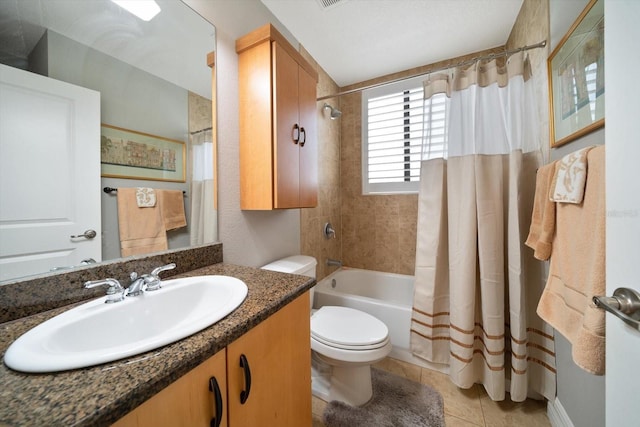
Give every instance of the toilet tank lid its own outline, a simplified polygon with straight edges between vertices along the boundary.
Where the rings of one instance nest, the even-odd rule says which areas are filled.
[[[295,274],[303,272],[317,265],[317,261],[314,257],[302,255],[296,255],[288,257],[273,262],[261,267],[263,269],[280,272]]]

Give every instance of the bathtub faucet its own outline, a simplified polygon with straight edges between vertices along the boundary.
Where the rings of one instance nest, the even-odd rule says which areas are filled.
[[[342,267],[342,262],[338,260],[333,260],[335,259],[328,258],[326,262],[327,266],[331,266]]]

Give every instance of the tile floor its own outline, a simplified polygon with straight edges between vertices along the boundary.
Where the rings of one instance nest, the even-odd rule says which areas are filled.
[[[546,403],[533,400],[517,403],[509,401],[495,402],[490,399],[482,386],[476,385],[472,388],[467,390],[461,390],[450,381],[447,375],[394,359],[388,358],[374,365],[374,366],[400,376],[431,386],[440,392],[444,399],[446,427],[551,427],[546,412]],[[312,402],[313,420],[313,427],[325,427],[321,421],[326,402],[313,396]]]

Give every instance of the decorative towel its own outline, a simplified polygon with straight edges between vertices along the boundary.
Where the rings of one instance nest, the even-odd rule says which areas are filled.
[[[541,260],[547,260],[551,256],[552,244],[555,230],[556,212],[556,204],[548,196],[550,191],[552,179],[556,171],[557,161],[541,167],[537,170],[533,211],[529,234],[525,244],[534,250],[534,258]]]
[[[136,189],[132,188],[119,188],[117,194],[119,231],[121,250],[121,256],[125,257],[132,255],[149,253],[168,249],[167,239],[161,210],[158,206],[149,208],[139,208],[137,204]]]
[[[599,146],[587,152],[589,171],[587,178],[582,204],[560,203],[556,205],[556,234],[553,242],[549,272],[549,277],[537,308],[538,315],[568,339],[572,346],[572,356],[575,363],[588,372],[599,375],[605,374],[605,312],[594,305],[592,301],[593,296],[605,294],[605,161],[605,146]]]
[[[595,146],[590,146],[565,156],[558,162],[558,166],[554,175],[549,196],[552,201],[564,203],[573,203],[577,204],[582,203],[584,193],[587,174],[587,158],[588,154]]]
[[[164,223],[164,229],[168,231],[186,226],[187,225],[184,207],[184,198],[181,190],[156,190],[156,196],[161,210]]]
[[[136,190],[137,207],[154,207],[156,204],[156,197],[155,192],[153,188],[149,188],[137,187]]]

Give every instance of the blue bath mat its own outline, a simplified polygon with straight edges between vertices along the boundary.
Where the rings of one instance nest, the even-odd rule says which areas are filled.
[[[352,427],[365,426],[388,427],[445,427],[443,399],[439,392],[430,387],[384,371],[371,367],[373,394],[372,399],[364,405],[359,407],[354,407],[338,401],[333,401],[328,404],[323,414],[323,423],[328,427]]]

